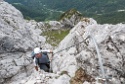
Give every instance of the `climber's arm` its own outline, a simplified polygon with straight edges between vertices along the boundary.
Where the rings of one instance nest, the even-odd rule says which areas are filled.
[[[38,71],[38,62],[36,58],[34,58],[33,63],[34,61],[35,70]]]
[[[53,50],[41,50],[42,53],[52,53],[53,55]]]

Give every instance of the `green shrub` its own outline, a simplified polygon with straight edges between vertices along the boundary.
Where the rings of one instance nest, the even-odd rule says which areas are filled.
[[[47,36],[47,38],[46,38],[48,43],[49,43],[54,46],[57,46],[61,40],[63,40],[64,37],[69,33],[69,29],[64,29],[66,30],[57,30],[49,31],[49,30],[42,33],[42,35]]]

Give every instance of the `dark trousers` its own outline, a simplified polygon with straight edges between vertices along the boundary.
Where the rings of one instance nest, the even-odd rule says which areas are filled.
[[[39,65],[40,69],[44,70],[45,72],[49,72],[50,67],[50,63],[40,63]]]

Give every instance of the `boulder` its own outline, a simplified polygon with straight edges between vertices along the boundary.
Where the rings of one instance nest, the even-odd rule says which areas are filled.
[[[125,38],[125,33],[124,35],[125,29],[125,24],[118,24],[114,25],[108,24],[101,25],[96,23],[96,21],[90,18],[89,21],[90,22],[83,21],[79,22],[70,32],[61,42],[59,46],[55,51],[57,55],[54,56],[58,59],[57,60],[53,62],[55,67],[55,69],[54,67],[55,72],[60,70],[60,67],[64,65],[64,62],[65,60],[75,58],[75,61],[74,61],[76,69],[80,68],[80,67],[84,69],[87,74],[93,77],[96,81],[92,81],[92,84],[100,80],[99,83],[103,83],[106,82],[102,79],[106,79],[107,81],[107,83],[114,84],[120,84],[124,83],[125,78],[124,73],[125,73],[124,66],[125,68],[124,62],[125,64],[124,55],[124,50],[125,42],[124,44]],[[66,68],[66,66],[68,67],[72,66],[69,63],[74,60],[70,60],[70,61],[65,62],[65,67],[62,67],[61,70],[65,69],[67,71],[69,70],[64,68]],[[71,48],[75,48],[74,54],[69,54],[70,49],[73,49]],[[101,59],[100,61],[99,57],[100,55]],[[62,52],[58,52],[58,50],[60,51]],[[102,63],[102,67],[101,65],[100,63]],[[104,71],[103,69],[104,67]],[[86,79],[85,81],[87,81]]]
[[[41,35],[42,32],[40,27],[36,25],[38,24],[38,23],[34,21],[30,21],[24,20],[22,13],[19,11],[14,7],[6,2],[2,1],[0,1],[0,80],[1,78],[0,83],[4,83],[11,80],[15,81],[19,79],[14,79],[14,76],[23,80],[28,75],[23,75],[23,74],[27,74],[30,68],[25,71],[25,69],[31,65],[32,63],[32,59],[30,57],[31,52],[33,48],[37,46],[41,46],[45,44],[46,39],[42,36]],[[33,65],[32,66],[33,68]],[[22,75],[22,78],[21,76]],[[18,77],[19,76],[21,77]]]

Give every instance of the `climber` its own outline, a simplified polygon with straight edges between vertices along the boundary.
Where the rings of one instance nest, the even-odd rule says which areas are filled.
[[[39,68],[45,71],[45,72],[49,72],[50,66],[50,60],[47,53],[52,53],[53,55],[53,51],[51,50],[41,50],[41,48],[37,48],[39,47],[35,48],[33,52],[32,51],[32,55],[31,55],[34,61],[34,63],[36,71],[38,71],[38,65],[39,67]]]

